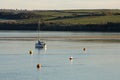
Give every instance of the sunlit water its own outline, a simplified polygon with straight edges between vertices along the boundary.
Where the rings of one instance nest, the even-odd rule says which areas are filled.
[[[0,80],[119,80],[120,78],[120,43],[118,42],[99,42],[93,41],[95,42],[87,41],[80,41],[60,40],[51,40],[47,39],[47,40],[44,39],[47,45],[47,48],[41,50],[35,49],[35,45],[36,40],[11,40],[3,39],[5,40],[0,40]],[[72,32],[43,32],[42,31],[41,36],[68,36],[73,36],[80,35],[84,36],[105,35],[110,35],[114,36],[115,35],[119,35],[119,33],[94,33],[76,32],[78,33]],[[33,37],[37,35],[37,33],[35,32],[6,32],[2,31],[1,33],[0,31],[0,37]],[[39,71],[36,67],[37,63],[42,64],[42,66],[40,70]],[[29,50],[30,50],[34,51],[32,55],[29,54]],[[73,59],[71,62],[69,59],[70,55],[71,57],[72,55]],[[86,51],[81,50],[85,47]]]

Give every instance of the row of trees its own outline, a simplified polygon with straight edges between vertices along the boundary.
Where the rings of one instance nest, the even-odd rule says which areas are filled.
[[[26,19],[35,18],[39,18],[41,16],[36,14],[35,14],[31,12],[22,12],[18,13],[12,12],[0,12],[0,18],[3,19],[16,19],[14,20],[19,19]]]
[[[51,24],[47,25],[49,24],[42,24],[41,26],[41,30],[46,31],[95,31],[110,32],[120,32],[120,23],[108,23],[106,24],[95,24],[81,25],[59,25],[55,24],[49,25]],[[0,30],[37,30],[38,28],[38,24],[9,24],[3,23],[5,24],[0,24]]]

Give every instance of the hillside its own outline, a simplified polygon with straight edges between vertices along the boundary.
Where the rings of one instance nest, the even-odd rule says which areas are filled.
[[[98,10],[34,10],[30,11],[24,10],[0,10],[0,26],[2,30],[3,28],[3,26],[7,26],[6,28],[7,30],[8,26],[12,26],[11,29],[12,29],[13,25],[17,30],[17,26],[23,26],[25,27],[21,27],[21,30],[25,28],[27,25],[26,31],[28,27],[32,27],[29,29],[37,29],[36,27],[39,20],[41,20],[42,31],[43,30],[58,30],[69,31],[76,30],[80,31],[84,30],[83,28],[87,29],[86,31],[90,29],[91,29],[91,25],[92,26],[92,30],[98,31],[100,31],[96,29],[98,28],[99,29],[100,26],[104,26],[105,28],[101,27],[103,28],[103,30],[107,27],[110,31],[110,27],[111,28],[115,30],[116,29],[119,33],[120,29],[120,10],[114,9],[113,10],[107,9],[102,9]]]

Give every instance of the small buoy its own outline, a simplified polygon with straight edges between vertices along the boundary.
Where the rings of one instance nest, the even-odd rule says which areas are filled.
[[[70,61],[74,59],[73,58],[72,55],[69,59]]]
[[[37,64],[37,69],[39,69],[43,66],[41,64]]]
[[[33,52],[31,49],[29,52],[30,55],[34,53]]]
[[[86,48],[83,48],[83,51],[86,51]]]

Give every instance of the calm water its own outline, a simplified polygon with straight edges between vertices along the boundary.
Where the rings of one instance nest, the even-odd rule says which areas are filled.
[[[47,45],[47,48],[42,50],[37,50],[34,45],[36,41],[37,40],[27,40],[29,39],[23,40],[18,40],[8,39],[4,38],[6,39],[0,39],[0,80],[119,80],[120,78],[120,44],[117,40],[117,42],[107,42],[101,41],[103,42],[89,41],[81,41],[61,40],[54,40],[44,39]],[[120,33],[96,33],[76,32],[42,32],[40,35],[43,37],[68,36],[99,36],[107,36],[112,36],[117,35],[119,37]],[[8,32],[1,31],[0,33],[0,37],[32,37],[37,36],[37,32],[19,32],[15,31],[11,32],[12,31],[6,31]],[[36,66],[38,63],[42,64],[42,68],[39,70],[37,70]],[[28,52],[29,50],[33,50],[33,55],[29,55]],[[69,61],[69,60],[70,55],[71,56],[73,57],[73,62]],[[87,50],[84,52],[82,49],[85,47]]]

